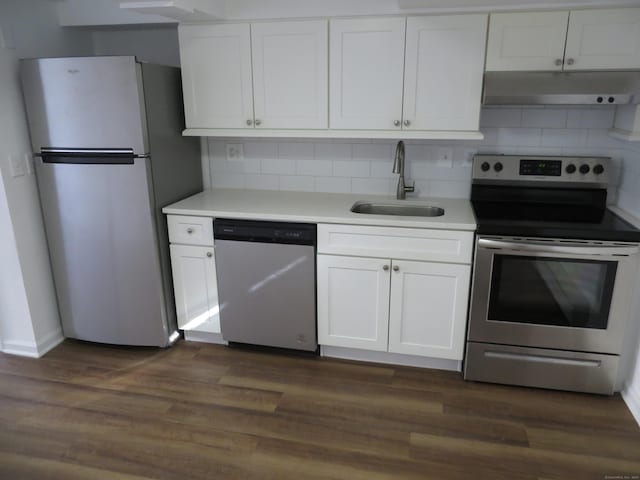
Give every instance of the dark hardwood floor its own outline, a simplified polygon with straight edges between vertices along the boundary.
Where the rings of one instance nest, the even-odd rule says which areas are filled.
[[[166,350],[110,347],[67,341],[40,360],[0,355],[0,478],[5,479],[278,479],[465,479],[640,479],[640,430],[620,396],[606,397],[465,382],[457,373],[247,351],[186,341]]]

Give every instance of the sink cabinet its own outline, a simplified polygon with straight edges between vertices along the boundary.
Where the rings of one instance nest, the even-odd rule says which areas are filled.
[[[467,311],[473,232],[341,225],[318,225],[317,293],[318,297],[318,338],[321,345],[361,349],[456,360],[462,360]]]
[[[640,8],[621,8],[615,9],[538,12],[506,13],[491,14],[487,48],[486,71],[562,71],[583,70],[640,69]]]

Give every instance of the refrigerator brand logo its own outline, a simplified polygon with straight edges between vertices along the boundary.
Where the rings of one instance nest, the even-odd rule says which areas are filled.
[[[79,73],[79,70],[77,69],[67,69],[68,73],[73,74]]]

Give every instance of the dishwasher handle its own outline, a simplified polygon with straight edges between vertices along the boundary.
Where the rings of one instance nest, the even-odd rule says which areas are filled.
[[[214,240],[229,240],[249,242],[291,244],[316,246],[317,226],[312,224],[280,222],[226,219],[216,219],[214,222]]]

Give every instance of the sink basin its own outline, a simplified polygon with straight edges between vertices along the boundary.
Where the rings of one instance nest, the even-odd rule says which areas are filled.
[[[388,215],[401,216],[435,217],[444,215],[445,212],[443,208],[429,205],[414,205],[410,204],[406,205],[396,204],[387,204],[364,202],[356,202],[351,208],[351,212],[362,214]]]

